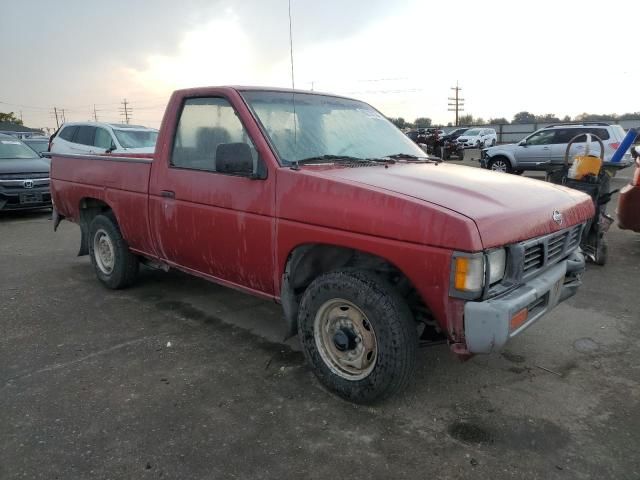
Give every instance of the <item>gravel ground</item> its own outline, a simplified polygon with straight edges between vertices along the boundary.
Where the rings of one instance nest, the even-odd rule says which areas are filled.
[[[443,346],[421,349],[414,383],[405,393],[373,408],[348,404],[323,390],[305,364],[295,339],[283,342],[284,325],[279,306],[178,273],[143,270],[139,282],[127,291],[108,291],[97,282],[87,257],[77,257],[79,228],[65,222],[54,235],[48,213],[0,214],[0,478],[86,479],[159,478],[439,478],[640,479],[640,306],[640,235],[613,228],[609,235],[611,257],[607,267],[589,266],[581,291],[513,342],[502,354],[478,357],[462,364]]]

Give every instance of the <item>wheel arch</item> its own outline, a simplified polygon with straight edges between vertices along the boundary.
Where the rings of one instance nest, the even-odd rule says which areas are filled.
[[[78,221],[81,231],[81,241],[78,256],[88,255],[89,251],[89,225],[95,216],[105,213],[109,213],[113,214],[113,210],[109,204],[103,200],[92,197],[83,197],[79,203],[79,221]]]
[[[335,270],[351,268],[372,271],[382,276],[406,298],[415,320],[426,325],[435,325],[430,311],[415,286],[406,274],[391,261],[374,253],[352,247],[322,243],[307,243],[294,247],[288,254],[281,280],[280,298],[282,305],[287,326],[288,335],[294,335],[297,331],[297,318],[301,298],[305,290],[318,276]]]
[[[508,161],[512,169],[512,170],[516,170],[516,164],[515,160],[512,156],[507,153],[503,151],[498,151],[487,158],[487,168],[490,161],[499,158],[503,158]]]

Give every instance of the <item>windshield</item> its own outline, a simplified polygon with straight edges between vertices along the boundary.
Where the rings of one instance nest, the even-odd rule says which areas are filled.
[[[48,150],[48,140],[25,140],[25,142],[24,143],[37,152],[40,153]]]
[[[405,154],[425,158],[425,153],[381,114],[370,106],[359,101],[322,95],[295,93],[295,110],[291,92],[246,91],[242,94],[262,125],[283,163],[287,165],[299,160],[329,155],[362,158],[378,158],[398,154]]]
[[[7,159],[29,159],[40,158],[38,154],[33,150],[17,140],[3,139],[0,142],[0,160]]]
[[[158,135],[158,132],[154,130],[140,130],[118,129],[114,129],[115,136],[120,144],[123,148],[136,148],[155,147]]]
[[[480,131],[479,129],[473,129],[466,131],[464,134],[464,136],[475,136],[479,135]]]

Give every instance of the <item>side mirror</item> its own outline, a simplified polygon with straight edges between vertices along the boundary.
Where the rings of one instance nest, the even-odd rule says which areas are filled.
[[[216,149],[216,172],[253,177],[254,178],[266,178],[266,171],[260,168],[261,161],[258,161],[258,165],[254,168],[254,162],[250,146],[246,143],[239,142],[235,143],[227,143],[219,144]]]
[[[105,150],[105,153],[109,154],[113,152],[116,148],[116,147],[115,143],[112,142],[110,147],[109,148]]]
[[[39,153],[39,156],[43,158],[51,158],[51,152],[45,151]]]
[[[518,145],[523,147],[527,147],[527,143],[526,140],[523,140],[519,142]]]

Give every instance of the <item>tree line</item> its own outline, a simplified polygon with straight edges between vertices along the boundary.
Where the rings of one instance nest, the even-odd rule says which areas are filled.
[[[615,114],[598,114],[582,113],[572,118],[568,114],[561,118],[553,114],[536,115],[527,111],[523,111],[515,114],[510,122],[505,117],[489,118],[488,120],[468,114],[459,117],[459,125],[485,125],[508,124],[547,123],[572,122],[594,122],[598,121],[609,122],[614,122],[624,120],[640,120],[640,112],[626,113],[621,115]],[[425,128],[433,126],[431,118],[426,117],[418,117],[412,122],[408,122],[402,117],[391,117],[388,119],[399,128]],[[448,122],[448,128],[454,125]]]
[[[0,112],[0,122],[6,122],[13,123],[19,125],[23,125],[23,124],[22,120],[15,115],[14,112],[4,113]]]

